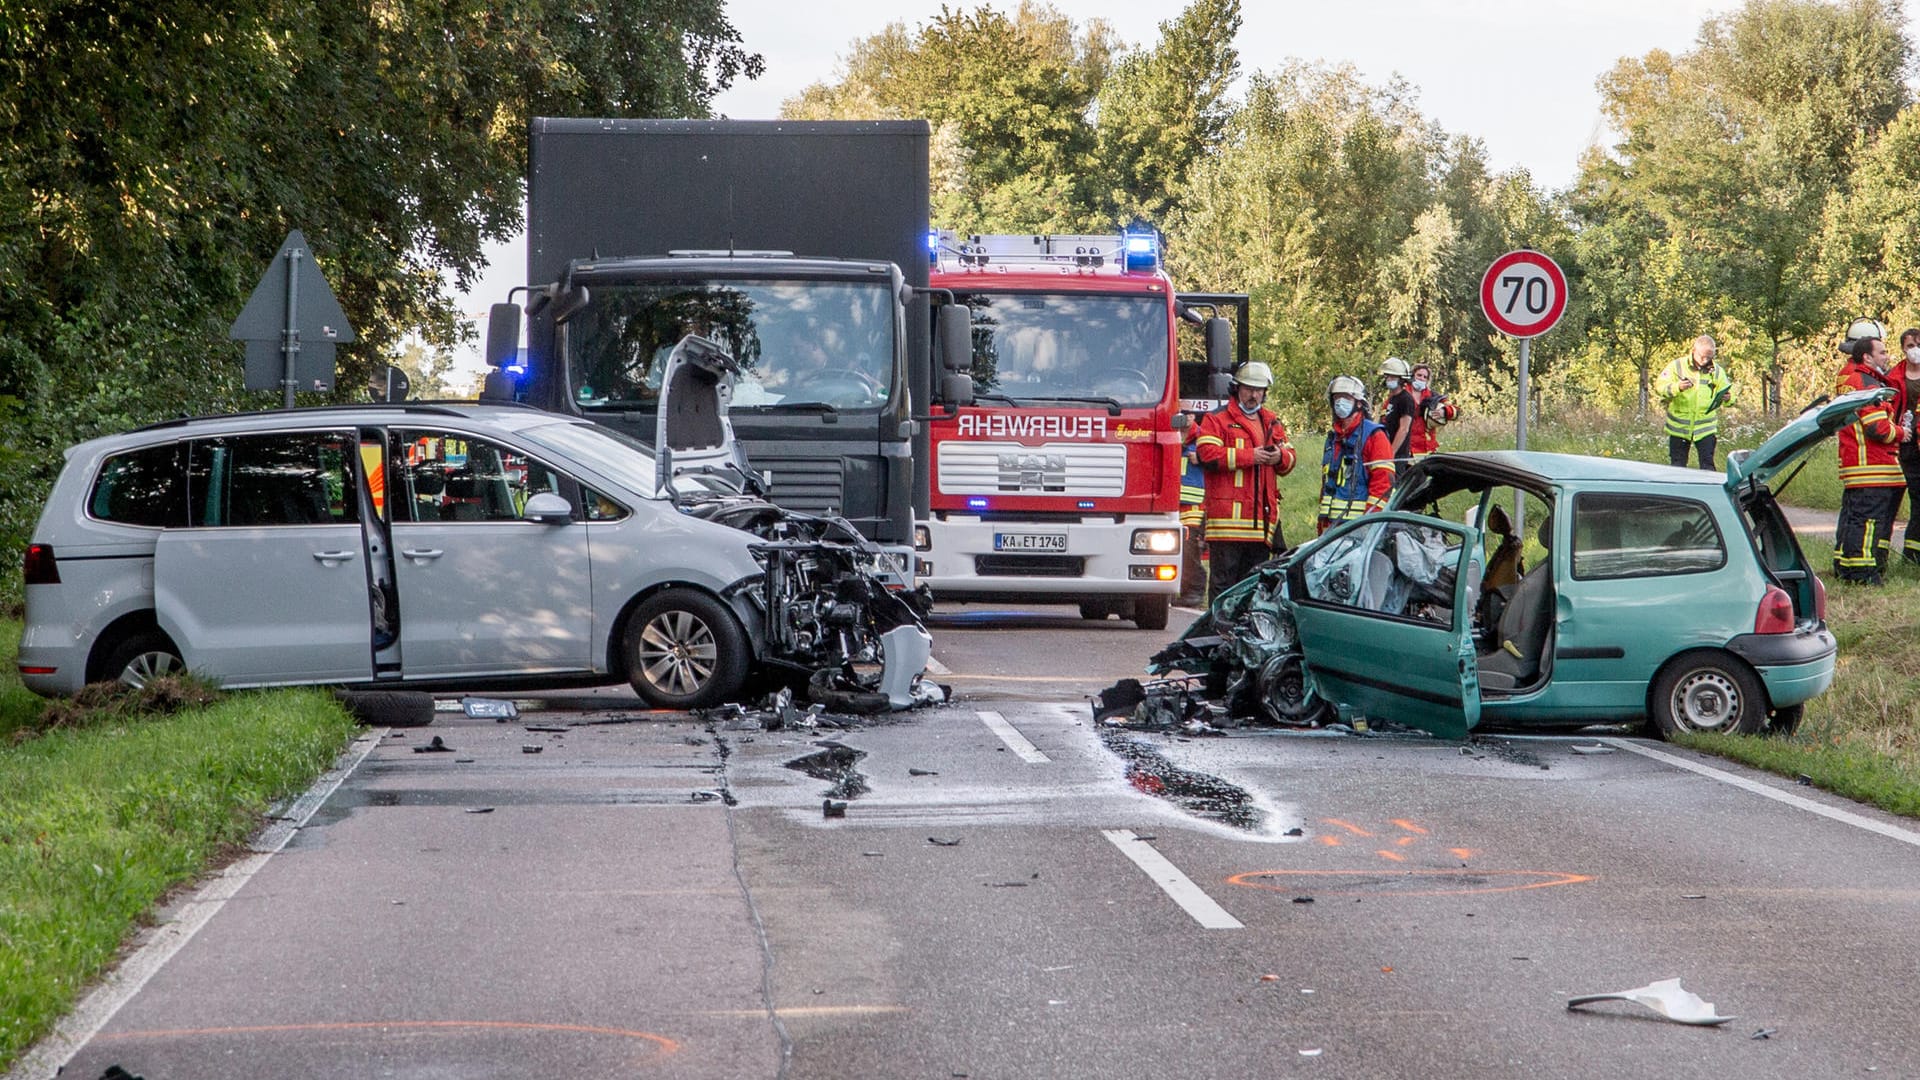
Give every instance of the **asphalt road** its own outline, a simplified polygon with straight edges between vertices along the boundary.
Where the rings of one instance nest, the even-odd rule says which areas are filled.
[[[777,731],[645,712],[626,694],[556,695],[514,724],[446,717],[431,728],[381,737],[282,851],[264,859],[195,932],[84,1039],[62,1076],[93,1079],[115,1064],[148,1080],[256,1077],[1530,1077],[1920,1076],[1920,1025],[1906,999],[1920,969],[1920,829],[1801,786],[1615,733],[1551,739],[1482,736],[1466,746],[1407,736],[1241,732],[1202,741],[1098,729],[1084,700],[1172,636],[1076,620],[1062,607],[994,617],[966,607],[938,618],[936,654],[958,702],[841,731]],[[1569,1013],[1569,995],[1628,989],[1672,976],[1737,1020],[1720,1028],[1685,1027],[1617,1003]],[[837,743],[864,787],[839,818],[822,813],[835,781],[788,767]],[[435,734],[453,753],[412,752]]]

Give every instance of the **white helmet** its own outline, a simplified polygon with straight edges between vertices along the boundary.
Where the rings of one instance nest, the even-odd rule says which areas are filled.
[[[1411,378],[1411,367],[1406,361],[1400,358],[1390,356],[1381,363],[1378,373],[1383,376],[1392,376],[1404,379]]]
[[[1854,319],[1848,326],[1845,336],[1839,347],[1841,352],[1850,354],[1856,341],[1864,338],[1886,340],[1885,330],[1877,320],[1862,317]]]
[[[1241,366],[1233,375],[1234,384],[1261,389],[1268,389],[1274,380],[1270,365],[1260,361],[1251,361]]]
[[[1329,400],[1341,395],[1353,397],[1357,404],[1363,407],[1367,404],[1366,386],[1359,378],[1343,375],[1336,377],[1330,381],[1328,389]]]

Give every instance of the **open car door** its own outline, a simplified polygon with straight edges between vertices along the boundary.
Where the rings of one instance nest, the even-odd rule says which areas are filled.
[[[1468,526],[1404,512],[1372,514],[1334,527],[1295,556],[1288,566],[1288,591],[1308,675],[1320,697],[1363,715],[1416,727],[1445,738],[1463,738],[1479,722],[1480,699],[1471,614],[1480,587],[1479,531]]]

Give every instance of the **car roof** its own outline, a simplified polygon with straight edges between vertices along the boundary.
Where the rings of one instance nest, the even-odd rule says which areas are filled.
[[[1720,487],[1725,484],[1725,475],[1714,471],[1676,467],[1666,464],[1583,455],[1525,451],[1500,451],[1437,452],[1420,462],[1430,472],[1454,475],[1484,467],[1491,471],[1528,473],[1554,483],[1574,481],[1649,483]]]
[[[152,424],[129,432],[96,438],[69,448],[69,457],[83,450],[117,450],[121,448],[150,445],[172,439],[268,431],[289,428],[310,429],[332,425],[346,426],[444,423],[451,420],[483,425],[498,431],[516,432],[559,423],[586,424],[581,420],[519,405],[485,405],[455,402],[434,403],[410,402],[393,404],[375,403],[323,406],[181,418]]]

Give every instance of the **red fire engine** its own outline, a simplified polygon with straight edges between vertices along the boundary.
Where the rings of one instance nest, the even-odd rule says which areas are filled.
[[[1088,619],[1116,614],[1146,629],[1164,629],[1179,582],[1182,537],[1178,513],[1182,444],[1189,418],[1181,412],[1176,320],[1187,313],[1161,264],[1158,233],[1131,231],[1109,235],[930,235],[930,288],[971,309],[975,404],[932,422],[930,515],[915,528],[916,571],[940,600],[1074,602]],[[1209,366],[1224,372],[1232,357],[1225,319],[1207,332]]]

